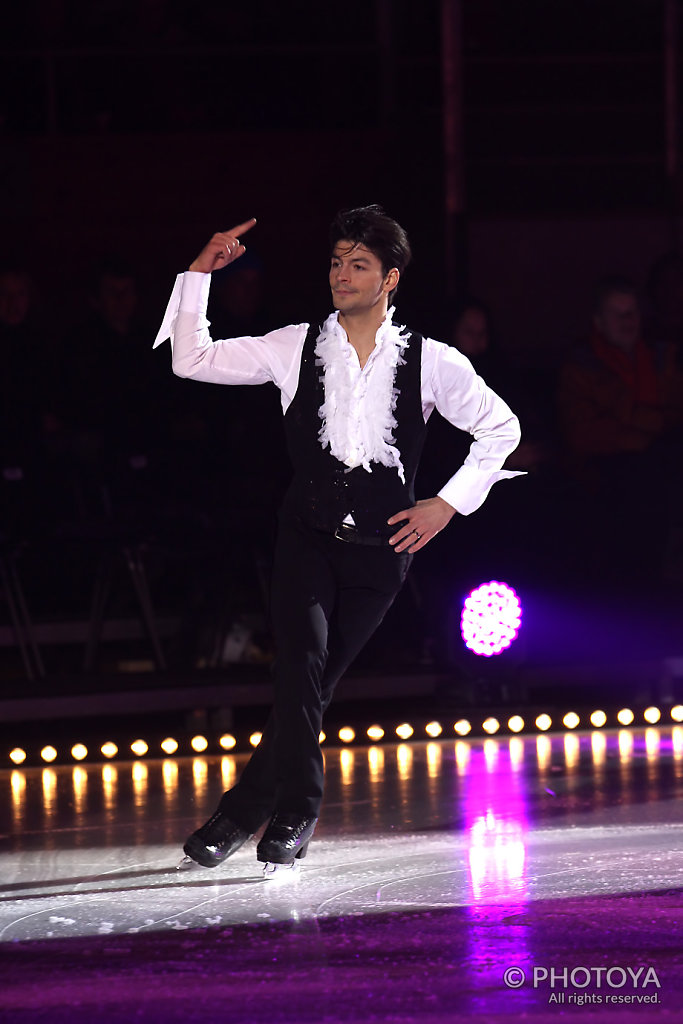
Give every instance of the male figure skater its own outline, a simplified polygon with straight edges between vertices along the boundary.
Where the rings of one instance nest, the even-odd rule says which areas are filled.
[[[256,851],[258,860],[268,865],[290,865],[304,857],[318,819],[323,792],[323,759],[319,744],[323,713],[341,676],[378,626],[405,579],[411,560],[457,513],[468,514],[481,505],[494,481],[517,474],[499,469],[519,442],[519,423],[506,404],[477,377],[469,361],[456,350],[394,324],[391,302],[411,254],[405,231],[376,205],[338,213],[331,227],[329,279],[334,311],[322,325],[292,325],[262,336],[212,341],[206,314],[211,273],[239,258],[246,249],[241,240],[256,222],[252,219],[214,236],[183,275],[179,275],[156,345],[171,335],[174,372],[183,377],[226,384],[256,384],[273,381],[281,391],[285,430],[294,476],[280,511],[272,581],[271,617],[275,643],[274,705],[258,745],[236,785],[223,796],[215,814],[185,841],[185,855],[207,868],[220,864],[268,821]],[[413,486],[428,419],[434,407],[455,426],[475,436],[466,461],[435,497],[415,501]]]

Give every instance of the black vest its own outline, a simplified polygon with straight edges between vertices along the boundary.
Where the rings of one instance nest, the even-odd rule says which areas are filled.
[[[396,469],[372,462],[372,473],[360,466],[351,470],[320,445],[319,434],[322,424],[319,411],[325,399],[323,370],[314,354],[321,327],[311,325],[303,346],[297,392],[284,417],[285,433],[294,476],[283,505],[284,515],[293,514],[315,529],[334,532],[350,512],[360,535],[368,537],[389,537],[397,530],[397,525],[387,526],[387,518],[414,504],[414,482],[426,433],[421,401],[421,361],[422,335],[411,333],[395,375],[394,386],[399,392],[394,412],[397,425],[394,431],[395,445],[400,453],[405,475],[405,485],[401,480]]]

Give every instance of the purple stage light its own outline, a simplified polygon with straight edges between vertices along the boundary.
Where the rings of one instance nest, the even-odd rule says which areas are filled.
[[[474,589],[465,600],[461,618],[461,633],[466,647],[478,655],[488,657],[499,654],[508,648],[517,635],[521,624],[522,609],[519,599],[514,589],[499,581],[491,581]]]

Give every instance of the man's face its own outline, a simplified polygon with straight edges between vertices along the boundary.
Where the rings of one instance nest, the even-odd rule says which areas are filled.
[[[595,326],[609,343],[626,352],[630,352],[634,349],[640,335],[640,312],[637,298],[630,293],[613,292],[606,297],[599,311],[594,318]]]
[[[387,295],[398,283],[398,271],[392,269],[385,277],[380,259],[371,251],[364,246],[347,240],[341,240],[335,246],[331,259],[329,279],[334,307],[342,314],[352,314],[368,311],[383,304]]]

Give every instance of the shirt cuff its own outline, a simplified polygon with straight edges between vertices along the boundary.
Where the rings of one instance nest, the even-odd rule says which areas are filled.
[[[211,275],[190,271],[177,275],[162,323],[152,347],[156,348],[168,338],[172,339],[176,319],[179,311],[204,314],[207,309]]]
[[[523,472],[502,470],[496,471],[481,470],[471,466],[462,466],[440,491],[437,495],[463,515],[468,515],[476,510],[482,505],[494,483],[500,480],[508,479],[527,474]]]
[[[188,271],[182,275],[182,288],[179,309],[186,312],[205,314],[207,309],[212,274]]]

